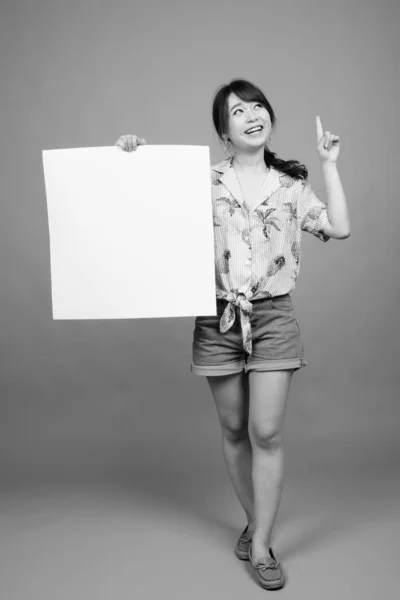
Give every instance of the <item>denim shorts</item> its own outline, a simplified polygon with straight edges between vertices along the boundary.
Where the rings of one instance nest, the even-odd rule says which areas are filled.
[[[252,354],[248,354],[243,347],[242,331],[240,321],[240,308],[235,306],[235,321],[230,329],[225,333],[221,333],[219,329],[219,322],[227,304],[226,300],[217,299],[217,316],[204,316],[196,317],[193,338],[193,358],[191,368],[192,373],[205,376],[226,375],[240,372],[244,369],[246,373],[252,370],[258,371],[291,370],[295,371],[308,364],[304,358],[304,349],[299,326],[295,316],[290,294],[286,294],[266,299],[252,301],[253,309],[251,315],[252,343]]]

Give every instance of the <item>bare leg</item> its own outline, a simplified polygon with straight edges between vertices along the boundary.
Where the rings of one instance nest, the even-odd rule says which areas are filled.
[[[255,561],[270,554],[268,550],[271,544],[271,537],[279,506],[283,484],[284,457],[283,452],[283,424],[290,384],[293,372],[289,371],[249,372],[250,391],[249,424],[249,431],[253,452],[253,463],[252,474],[254,493],[254,508],[255,530],[252,542],[252,556]]]
[[[250,531],[254,529],[254,523],[252,471],[252,448],[249,436],[248,427],[249,396],[248,375],[243,372],[225,376],[207,377],[216,406],[221,426],[223,455],[231,481],[237,496],[247,516]]]

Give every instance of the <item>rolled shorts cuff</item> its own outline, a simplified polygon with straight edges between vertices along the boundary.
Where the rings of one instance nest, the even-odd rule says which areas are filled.
[[[238,373],[244,370],[246,365],[244,360],[227,363],[222,365],[210,366],[202,366],[191,364],[191,370],[193,374],[205,376],[221,376],[231,374]]]
[[[288,370],[290,369],[297,370],[307,365],[308,363],[304,358],[294,358],[292,359],[280,359],[264,361],[259,361],[246,364],[244,360],[227,363],[223,365],[209,366],[203,366],[195,365],[192,363],[190,367],[193,374],[205,376],[220,376],[238,373],[244,370],[247,374],[250,371],[265,371]]]
[[[296,370],[300,369],[308,364],[306,360],[302,358],[294,358],[292,359],[279,359],[264,361],[259,361],[247,363],[245,366],[245,372],[247,373],[250,371],[266,371],[287,370],[291,369]]]

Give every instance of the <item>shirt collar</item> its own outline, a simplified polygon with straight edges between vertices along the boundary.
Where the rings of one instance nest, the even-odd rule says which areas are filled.
[[[243,206],[245,202],[239,182],[232,164],[233,157],[231,157],[220,162],[213,166],[212,168],[219,180],[230,192],[239,203]],[[260,195],[256,203],[253,207],[250,212],[256,210],[258,206],[264,202],[283,185],[279,177],[283,174],[271,166],[270,170],[264,182],[260,191]]]
[[[227,158],[229,159],[225,159],[222,161],[213,166],[212,167],[212,168],[215,172],[223,174],[224,173],[231,168],[233,168],[232,165],[232,158]]]

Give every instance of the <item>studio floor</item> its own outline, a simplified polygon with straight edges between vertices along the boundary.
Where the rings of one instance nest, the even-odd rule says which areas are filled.
[[[176,462],[169,469],[153,460],[152,467],[132,469],[132,476],[87,480],[46,478],[5,485],[1,490],[0,538],[0,597],[5,600],[99,600],[172,598],[176,600],[256,598],[271,593],[258,587],[249,563],[240,561],[233,555],[233,546],[245,523],[242,512],[220,460],[213,465],[199,461],[194,472],[180,470]],[[383,469],[381,465],[354,464],[346,467],[331,462],[326,466],[322,460],[305,470],[297,470],[293,462],[286,473],[281,504],[274,532],[273,547],[287,574],[287,585],[277,593],[283,598],[332,599],[378,599],[383,593],[390,598],[400,597],[400,572],[398,564],[398,546],[400,538],[399,502],[400,482],[395,467]]]

